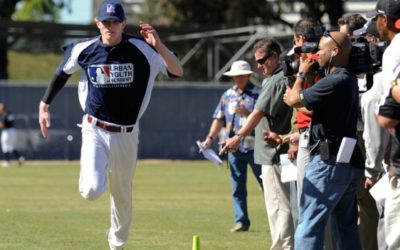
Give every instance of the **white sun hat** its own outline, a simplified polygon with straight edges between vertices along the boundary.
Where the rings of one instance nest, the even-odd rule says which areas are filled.
[[[252,71],[249,63],[243,60],[239,60],[234,62],[233,62],[229,71],[226,72],[222,75],[228,76],[247,75],[255,73]]]

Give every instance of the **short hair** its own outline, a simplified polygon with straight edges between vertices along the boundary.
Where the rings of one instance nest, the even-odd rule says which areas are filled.
[[[358,29],[362,28],[367,21],[364,17],[359,14],[348,14],[350,15],[346,15],[338,19],[338,22],[337,22],[339,26],[347,25],[350,32],[352,32]]]
[[[322,36],[324,29],[322,25],[316,20],[311,18],[306,18],[299,20],[293,27],[293,31],[295,36],[304,36],[307,42],[317,42]]]
[[[275,40],[269,39],[263,39],[261,40],[260,40],[255,44],[253,48],[253,52],[260,51],[264,52],[269,55],[273,53],[274,52],[278,54],[278,57],[281,53],[281,49],[279,45]]]

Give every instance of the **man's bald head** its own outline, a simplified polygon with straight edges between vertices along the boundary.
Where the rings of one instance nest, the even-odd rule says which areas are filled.
[[[336,55],[337,57],[337,61],[342,63],[345,62],[347,66],[348,61],[351,51],[352,45],[351,41],[349,37],[346,33],[342,32],[330,32],[329,35],[326,35],[322,37],[320,43],[330,47],[333,48],[335,47],[339,49]]]

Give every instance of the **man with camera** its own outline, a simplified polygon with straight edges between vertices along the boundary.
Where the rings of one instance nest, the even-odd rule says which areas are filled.
[[[308,139],[309,135],[309,127],[311,120],[312,112],[303,107],[297,109],[296,115],[297,127],[299,131],[298,148],[296,159],[296,165],[298,170],[297,183],[297,191],[298,205],[300,202],[300,197],[304,175],[305,166],[309,161]],[[308,43],[317,43],[322,35],[323,27],[319,23],[312,19],[307,18],[299,21],[293,26],[293,38],[295,49],[299,49],[308,52],[307,48],[303,49]],[[313,71],[308,74],[302,88],[306,88],[313,85],[317,79],[322,77],[317,72]],[[311,58],[312,52],[316,51],[311,51],[308,53],[299,53],[299,58],[304,59]],[[292,145],[293,137],[288,140],[291,147]],[[288,155],[293,161],[295,156]]]
[[[312,112],[304,107],[296,108],[296,123],[299,134],[291,134],[287,139],[289,142],[289,149],[288,154],[291,161],[295,156],[297,169],[297,179],[296,183],[297,191],[297,207],[299,207],[306,165],[309,163],[310,155],[308,144],[310,133],[309,135],[309,130],[312,117]],[[323,33],[324,28],[320,23],[313,19],[309,18],[305,18],[296,23],[293,28],[294,53],[298,53],[299,60],[311,59],[313,54],[318,50],[318,43]],[[323,77],[323,74],[318,70],[318,66],[316,63],[315,66],[309,73],[305,75],[305,79],[302,88],[305,89],[311,86]],[[324,245],[326,250],[336,249],[335,244],[334,237],[333,237],[329,220],[326,228],[325,229],[325,240]],[[297,155],[293,156],[291,154],[291,150],[294,146],[293,144],[295,144],[297,151]],[[292,143],[296,141],[296,136],[298,136],[298,143]]]
[[[326,76],[309,88],[301,89],[306,76],[315,61],[309,58],[300,60],[299,72],[293,87],[287,87],[284,97],[285,103],[296,108],[303,106],[313,111],[313,118],[311,122],[309,143],[310,151],[310,160],[305,171],[299,211],[299,222],[295,235],[295,250],[310,249],[323,249],[324,239],[324,232],[329,216],[334,215],[337,226],[338,236],[336,240],[339,249],[361,249],[357,221],[356,187],[363,173],[362,168],[363,164],[360,149],[352,142],[356,141],[358,105],[358,92],[357,79],[348,66],[352,45],[350,39],[345,33],[337,32],[325,32],[319,43],[319,49],[317,53],[317,61],[320,67],[324,69]],[[348,158],[338,153],[341,144],[345,145],[350,153]]]

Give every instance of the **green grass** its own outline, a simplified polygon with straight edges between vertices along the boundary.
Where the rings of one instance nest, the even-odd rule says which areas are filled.
[[[239,250],[267,249],[270,245],[270,236],[262,194],[258,189],[253,176],[249,171],[248,189],[249,195],[248,200],[249,212],[252,223],[249,233],[230,233],[229,229],[233,226],[233,211],[230,190],[229,172],[226,167],[218,169],[211,163],[204,161],[140,161],[134,178],[133,197],[134,216],[129,239],[125,249],[156,250],[169,250],[192,249],[192,235],[199,235],[202,250],[216,250],[220,249]],[[79,169],[78,163],[58,162],[28,162],[24,167],[0,168],[0,249],[12,250],[17,249],[41,250],[46,249],[107,249],[107,243],[104,232],[109,225],[109,197],[107,193],[96,201],[90,202],[81,198],[77,190]]]
[[[47,84],[52,78],[57,68],[61,62],[63,58],[63,54],[54,54],[48,53],[44,54],[26,53],[9,50],[8,53],[8,57],[9,63],[8,67],[9,75],[9,80],[14,81],[23,81],[28,84],[33,81],[36,83],[38,82],[43,82]],[[75,74],[71,77],[70,81],[77,82],[79,78],[79,74]]]

